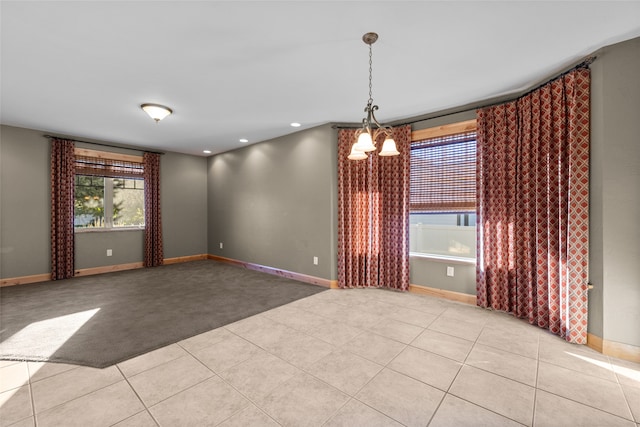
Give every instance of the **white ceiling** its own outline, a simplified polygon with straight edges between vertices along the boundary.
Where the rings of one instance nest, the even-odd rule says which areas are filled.
[[[368,96],[368,48],[360,38],[370,30],[381,36],[373,46],[373,99],[379,105],[378,118],[384,122],[431,113],[527,89],[603,46],[640,36],[640,1],[568,1],[534,2],[442,1],[70,1],[1,1],[1,120],[5,124],[90,139],[200,155],[207,149],[217,153],[241,147],[240,137],[254,143],[297,131],[289,122],[301,122],[303,129],[329,122],[360,122]],[[139,107],[144,102],[167,104],[175,113],[156,125]]]

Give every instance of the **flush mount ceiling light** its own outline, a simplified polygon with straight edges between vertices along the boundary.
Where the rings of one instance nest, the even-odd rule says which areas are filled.
[[[377,120],[374,113],[380,107],[373,105],[372,90],[372,44],[376,42],[379,34],[371,32],[363,35],[362,39],[369,47],[369,98],[364,111],[368,114],[362,121],[362,127],[356,132],[355,136],[356,140],[353,145],[350,153],[347,159],[354,160],[362,160],[368,157],[366,153],[377,150],[375,144],[381,135],[385,136],[381,151],[379,153],[380,156],[392,156],[401,154],[397,150],[395,142],[393,138],[393,131],[391,127],[381,125]]]
[[[162,105],[149,103],[145,103],[140,106],[150,117],[158,123],[158,122],[173,113],[171,109],[167,107]]]

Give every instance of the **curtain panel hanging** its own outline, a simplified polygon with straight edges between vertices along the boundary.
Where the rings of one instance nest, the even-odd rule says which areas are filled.
[[[347,159],[355,138],[355,129],[341,129],[338,134],[338,285],[342,288],[371,287],[385,287],[408,291],[409,284],[409,168],[411,133],[410,125],[394,128],[394,136],[400,155],[389,157],[381,157],[376,152],[370,153],[366,160],[352,161]],[[378,147],[383,143],[379,140]]]
[[[589,143],[589,98],[590,74],[587,68],[579,68],[512,102],[478,110],[477,227],[478,236],[477,295],[479,306],[505,311],[547,329],[573,343],[586,344],[587,310]]]
[[[56,280],[69,278],[74,276],[74,210],[75,146],[74,141],[54,138],[51,141],[51,165],[50,169],[51,177],[51,279]]]
[[[163,250],[162,227],[160,204],[160,154],[145,152],[143,155],[144,175],[145,230],[145,244],[144,259],[143,263],[145,267],[155,267],[163,264]]]

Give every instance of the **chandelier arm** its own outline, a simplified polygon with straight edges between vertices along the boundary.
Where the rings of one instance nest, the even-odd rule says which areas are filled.
[[[375,116],[374,111],[378,109],[378,105],[374,105],[370,112],[370,121],[371,121],[377,126],[377,130],[375,131],[375,135],[374,142],[376,137],[380,135],[380,133],[384,133],[387,136],[392,136],[393,134],[393,130],[390,126],[386,126],[379,123]],[[373,139],[374,135],[372,135]]]

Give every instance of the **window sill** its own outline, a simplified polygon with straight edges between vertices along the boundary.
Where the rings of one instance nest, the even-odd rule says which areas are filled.
[[[429,260],[446,263],[452,263],[450,262],[461,264],[476,265],[476,258],[468,258],[451,256],[443,255],[430,254],[414,252],[410,252],[410,257],[413,258],[427,259]]]
[[[144,231],[146,227],[142,226],[143,227],[128,227],[106,228],[84,228],[74,229],[74,233],[82,234],[87,233],[95,233],[118,232],[142,231]]]

